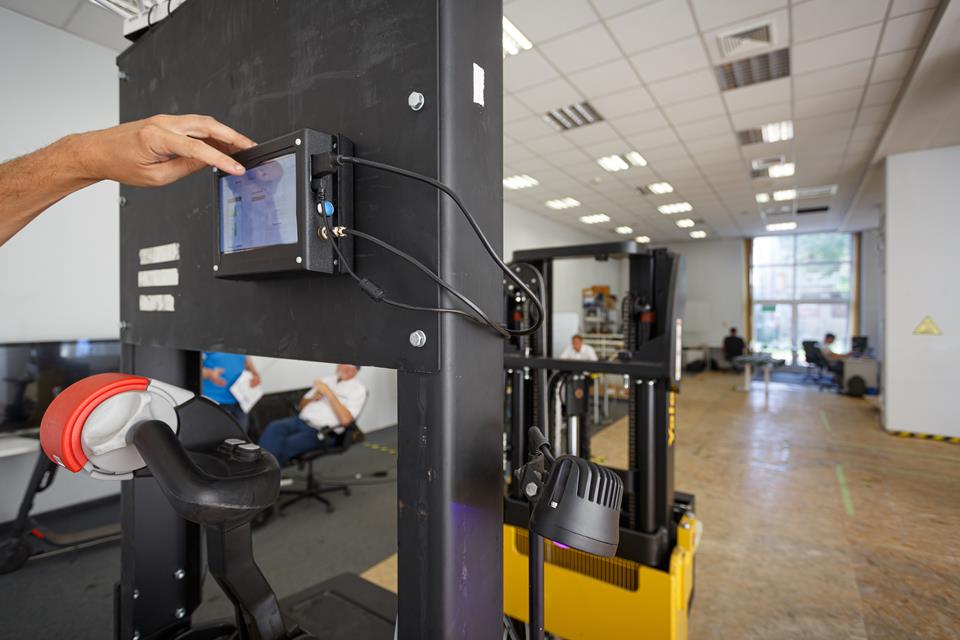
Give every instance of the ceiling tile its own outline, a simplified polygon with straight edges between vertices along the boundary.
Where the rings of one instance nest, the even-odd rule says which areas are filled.
[[[863,106],[867,107],[881,105],[890,103],[894,101],[900,89],[902,83],[901,80],[895,80],[874,84],[870,84],[867,88],[863,103]]]
[[[504,15],[536,46],[546,40],[596,22],[598,17],[586,0],[519,0],[504,7]]]
[[[873,71],[870,78],[872,82],[880,82],[901,79],[907,76],[918,50],[914,49],[907,50],[878,56],[875,60]]]
[[[607,119],[610,119],[649,110],[657,107],[645,88],[640,87],[635,88],[600,98],[589,100],[600,115]]]
[[[721,135],[707,138],[703,138],[693,141],[687,142],[686,146],[690,153],[699,158],[700,153],[708,151],[714,151],[722,149],[727,150],[732,150],[738,153],[736,140],[732,133],[729,132]]]
[[[640,113],[618,117],[610,120],[611,124],[622,134],[625,135],[667,127],[670,125],[658,109],[654,109]]]
[[[723,101],[716,95],[697,99],[683,103],[672,105],[664,109],[667,117],[673,124],[680,124],[693,122],[725,114]]]
[[[790,42],[789,15],[788,10],[783,9],[758,16],[733,24],[727,24],[719,28],[703,32],[703,39],[710,59],[715,65],[728,62],[748,56],[752,56],[789,46]],[[758,27],[763,25],[769,25],[771,38],[770,43],[764,46],[751,46],[748,50],[726,54],[720,49],[720,38],[731,34]],[[710,3],[725,11],[732,7],[737,7],[738,3],[720,2],[714,0]]]
[[[678,125],[675,128],[680,138],[686,141],[699,139],[700,138],[714,136],[731,131],[731,124],[726,116],[721,116],[696,122]]]
[[[630,58],[644,81],[648,83],[708,67],[709,63],[699,37],[696,36],[634,55]]]
[[[576,146],[571,142],[562,134],[558,132],[552,133],[554,134],[528,141],[523,145],[537,154],[548,154],[560,151],[568,151],[572,149]]]
[[[539,47],[543,54],[563,72],[568,73],[590,67],[622,57],[619,49],[610,36],[606,28],[599,23],[576,31],[545,43]]]
[[[875,141],[877,140],[884,129],[883,123],[876,123],[860,125],[858,121],[857,125],[852,131],[850,141],[853,142],[861,142],[870,140]]]
[[[593,5],[602,18],[606,18],[620,14],[638,8],[643,5],[650,4],[657,0],[592,0]]]
[[[838,131],[843,131],[848,132],[852,126],[856,115],[856,111],[849,111],[849,112],[825,115],[802,119],[796,119],[795,124],[795,128],[796,138],[800,141],[798,144],[805,142],[807,138],[811,138],[816,135]]]
[[[556,131],[546,123],[538,116],[531,117],[503,124],[504,133],[519,141],[524,141],[531,140],[556,133]]]
[[[794,45],[791,52],[791,61],[792,73],[797,74],[864,59],[871,58],[875,51],[881,28],[881,24],[875,24],[834,35]]]
[[[877,22],[883,21],[889,0],[856,0],[852,1],[834,0],[812,0],[799,4],[793,6],[793,34],[794,42],[802,42]]]
[[[891,105],[889,104],[880,105],[861,108],[857,120],[857,125],[868,124],[885,124],[890,113]]]
[[[65,27],[66,30],[88,40],[92,41],[115,51],[122,51],[131,43],[123,35],[123,20],[120,16],[89,2],[83,2]]]
[[[771,105],[754,109],[750,109],[731,113],[731,118],[736,130],[742,130],[750,128],[759,127],[765,124],[787,120],[791,120],[791,108],[790,103],[785,102],[775,105]]]
[[[529,109],[510,95],[504,93],[503,100],[503,122],[509,122],[534,115]]]
[[[508,91],[513,92],[556,78],[559,74],[537,49],[533,49],[514,56],[509,56],[503,61],[504,89]]]
[[[35,0],[3,0],[2,6],[55,27],[63,28],[65,24],[77,8],[80,2],[86,2],[86,0],[49,0],[42,2]]]
[[[537,177],[537,173],[553,170],[554,166],[541,157],[533,157],[522,160],[514,161],[513,166],[515,173],[525,173]]]
[[[605,96],[633,88],[639,88],[639,81],[633,69],[625,59],[620,59],[568,75],[569,81],[596,105],[593,99],[598,97]]]
[[[621,154],[629,150],[626,143],[618,136],[604,141],[581,145],[581,149],[591,157],[596,158],[617,154]]]
[[[591,125],[575,128],[561,134],[571,142],[581,147],[606,141],[618,139],[620,135],[606,122],[599,122]]]
[[[514,94],[517,99],[533,111],[539,114],[558,108],[576,103],[582,100],[581,94],[564,78],[558,78],[547,82],[518,92]]]
[[[741,146],[744,157],[750,159],[769,156],[780,155],[791,157],[794,151],[794,142],[792,141],[786,141],[774,143],[761,143]]]
[[[890,12],[890,17],[896,17],[907,13],[911,13],[925,9],[935,9],[941,0],[893,0],[892,6]]]
[[[679,143],[679,141],[672,129],[659,129],[655,130],[630,134],[627,138],[633,148],[643,153],[645,149],[650,149],[662,146]]]
[[[555,166],[561,168],[565,166],[583,162],[590,159],[583,150],[576,148],[571,150],[552,153],[548,157],[549,162]]]
[[[857,87],[861,87],[866,84],[868,75],[870,71],[870,60],[865,60],[828,68],[813,72],[795,76],[793,80],[793,86],[797,99],[824,94]]]
[[[922,42],[934,12],[932,9],[888,20],[881,42],[879,53],[883,54],[918,47]]]
[[[791,91],[790,78],[787,77],[722,92],[724,100],[731,112],[738,112],[763,106],[785,102],[789,102],[791,98]]]
[[[786,6],[786,0],[739,0],[735,2],[719,2],[715,0],[692,0],[693,7],[701,30],[706,30],[746,19],[755,15],[775,10]]]
[[[697,33],[686,0],[662,0],[606,21],[615,38],[627,54],[661,45]],[[552,9],[549,15],[553,15],[556,9]]]
[[[519,145],[504,146],[504,153],[505,163],[512,164],[517,161],[533,157],[537,154],[530,150],[526,146],[517,144]]]
[[[716,77],[712,70],[703,69],[698,71],[648,85],[648,90],[661,105],[667,105],[713,94],[719,93]]]
[[[862,86],[854,89],[850,89],[827,94],[798,99],[794,102],[794,114],[796,118],[803,118],[858,109],[863,92]]]
[[[669,147],[664,147],[648,150],[644,155],[650,165],[658,170],[662,166],[669,164],[673,161],[673,166],[677,166],[683,161],[690,162],[690,158],[681,144]]]

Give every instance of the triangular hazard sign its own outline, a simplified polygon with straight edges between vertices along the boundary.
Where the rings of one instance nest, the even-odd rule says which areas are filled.
[[[942,331],[936,324],[930,316],[925,316],[913,331],[913,335],[928,335],[937,336],[942,335]]]

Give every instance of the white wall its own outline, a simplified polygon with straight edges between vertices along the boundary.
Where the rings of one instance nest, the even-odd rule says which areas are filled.
[[[890,156],[886,160],[885,255],[885,347],[884,420],[887,429],[960,437],[960,423],[953,400],[958,380],[957,363],[960,359],[960,259],[956,248],[960,230],[956,192],[957,168],[960,164],[960,145]],[[939,336],[916,336],[912,332],[925,316],[931,316],[943,333]]]
[[[868,337],[870,346],[878,358],[883,359],[882,339],[883,325],[883,291],[884,287],[882,233],[879,229],[862,231],[861,250],[861,294],[860,317],[860,334]]]
[[[89,338],[115,338],[118,334],[119,310],[118,191],[116,183],[103,183],[75,194],[58,203],[0,249],[0,298],[5,312],[0,313],[0,342]],[[113,51],[5,9],[0,9],[0,147],[0,162],[42,147],[69,133],[111,126],[118,121],[117,75]]]
[[[118,189],[115,183],[102,183],[73,195],[54,206],[0,249],[0,342],[117,337],[119,317]],[[118,122],[118,100],[115,52],[0,7],[0,163],[46,145],[68,133],[106,127]],[[36,512],[117,493],[120,483],[100,481],[61,472],[52,488],[37,497]],[[36,458],[35,452],[0,458],[0,522],[13,517]]]

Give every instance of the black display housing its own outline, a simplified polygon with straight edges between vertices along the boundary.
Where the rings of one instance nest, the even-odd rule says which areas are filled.
[[[291,244],[273,244],[226,252],[221,245],[222,223],[222,197],[221,182],[229,177],[214,170],[215,205],[213,218],[214,272],[219,278],[249,279],[286,273],[301,273],[308,272],[334,274],[346,272],[346,266],[352,266],[353,242],[351,237],[324,239],[319,236],[324,222],[319,209],[321,198],[333,204],[334,214],[328,217],[329,227],[353,225],[353,165],[342,166],[336,173],[325,176],[312,184],[311,155],[325,153],[353,154],[353,143],[345,136],[306,129],[300,129],[237,153],[232,156],[248,170],[268,162],[291,154],[295,157],[296,177],[296,242]],[[348,264],[342,264],[329,242],[337,242]]]

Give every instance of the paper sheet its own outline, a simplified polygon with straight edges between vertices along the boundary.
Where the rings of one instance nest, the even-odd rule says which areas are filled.
[[[239,405],[244,413],[248,413],[264,394],[262,383],[254,388],[251,384],[254,375],[249,370],[245,370],[230,388],[230,392],[237,400]]]

